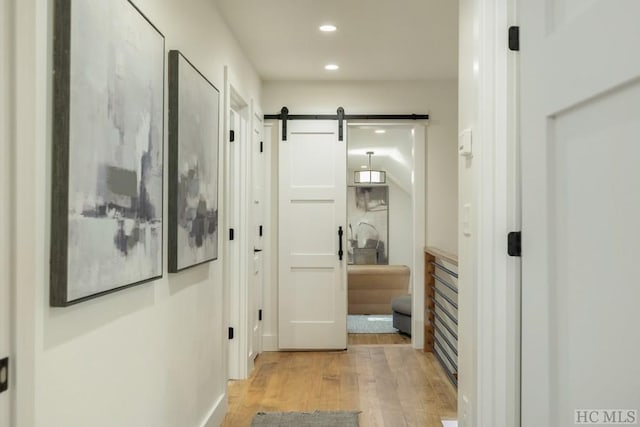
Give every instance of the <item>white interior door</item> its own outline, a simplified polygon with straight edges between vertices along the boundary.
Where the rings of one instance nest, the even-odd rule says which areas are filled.
[[[345,231],[346,217],[346,141],[338,141],[338,121],[289,121],[287,138],[283,141],[282,126],[280,122],[279,174],[279,348],[284,349],[346,349],[346,311],[347,303],[346,280],[346,255],[339,259],[339,228]],[[345,239],[343,235],[342,246],[345,251]]]
[[[12,153],[11,112],[10,96],[4,95],[10,93],[11,79],[9,68],[12,61],[10,57],[10,26],[9,0],[0,0],[0,54],[2,58],[0,62],[0,95],[0,118],[0,152],[4,153],[0,158],[0,314],[0,361],[10,355],[10,330],[11,320],[10,311],[11,255],[10,239],[11,223],[11,197],[10,193],[11,183],[11,171],[10,162],[11,156],[6,153]],[[10,400],[9,391],[2,392],[2,385],[8,377],[8,369],[3,369],[0,362],[0,426],[10,426]]]
[[[638,263],[640,252],[640,93],[640,24],[640,2],[633,0],[607,1],[521,0],[522,122],[523,257],[522,322],[522,427],[565,427],[586,420],[602,425],[629,420],[629,413],[574,412],[578,410],[640,410],[640,326]]]
[[[260,117],[255,116],[251,146],[251,166],[252,176],[250,224],[252,258],[249,275],[249,322],[250,328],[249,359],[253,360],[262,350],[262,319],[264,284],[264,241],[265,195],[265,182],[267,181],[265,164],[266,160],[264,153],[262,136],[263,132],[263,123]]]

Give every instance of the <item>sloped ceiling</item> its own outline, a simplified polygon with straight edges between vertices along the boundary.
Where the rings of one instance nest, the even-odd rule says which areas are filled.
[[[368,165],[367,151],[373,151],[372,162],[372,169],[383,170],[387,173],[387,180],[393,182],[409,194],[412,194],[413,146],[412,126],[398,125],[389,125],[383,126],[367,125],[359,126],[355,125],[348,128],[348,167],[350,175],[354,171],[361,170],[363,165]],[[377,134],[375,130],[385,130],[385,134]],[[349,180],[353,180],[353,176],[349,176]]]

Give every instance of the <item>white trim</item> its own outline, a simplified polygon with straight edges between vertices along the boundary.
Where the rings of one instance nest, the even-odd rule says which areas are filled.
[[[266,181],[265,186],[264,238],[264,268],[263,323],[262,328],[263,334],[262,351],[278,351],[278,338],[277,334],[278,328],[278,290],[277,286],[278,268],[278,248],[277,244],[278,220],[277,179],[272,175],[277,172],[277,161],[278,151],[274,150],[273,143],[274,123],[265,121],[263,133]]]
[[[364,125],[371,126],[381,125],[388,126],[410,126],[414,130],[413,141],[414,152],[413,159],[412,208],[412,224],[414,239],[412,243],[413,249],[410,284],[412,295],[412,334],[411,338],[413,349],[423,349],[424,345],[424,248],[426,244],[426,203],[427,151],[428,137],[427,133],[428,121],[400,120],[382,121],[367,121],[347,122],[347,127]]]
[[[248,352],[248,332],[249,328],[248,313],[248,267],[249,228],[248,201],[251,172],[248,168],[248,149],[247,138],[251,137],[250,128],[251,117],[248,104],[237,89],[228,67],[225,67],[225,133],[222,139],[225,146],[225,175],[226,179],[225,192],[225,226],[222,233],[225,251],[224,275],[225,309],[225,318],[228,326],[234,328],[235,338],[229,341],[227,366],[228,370],[228,378],[239,379],[247,378],[249,368],[247,360]],[[231,111],[239,117],[240,128],[236,130],[235,146],[238,154],[239,182],[234,182],[230,174],[229,155],[229,132],[234,126],[231,122]],[[230,218],[229,214],[231,195],[235,191],[239,196],[239,211],[236,218]],[[229,241],[228,230],[233,224],[236,229],[234,242]],[[232,283],[235,270],[238,283]]]
[[[222,148],[221,152],[222,166],[223,197],[224,203],[219,205],[225,206],[219,210],[219,222],[221,231],[220,235],[222,241],[220,246],[223,258],[223,323],[222,327],[229,326],[230,322],[230,296],[229,287],[231,266],[230,253],[227,234],[229,226],[229,221],[227,217],[230,187],[229,172],[229,150],[228,137],[231,127],[230,122],[229,71],[227,66],[224,67],[224,86],[221,92],[223,99],[223,119],[222,134],[220,140]],[[225,378],[229,378],[230,372],[229,366],[230,352],[228,340],[222,352],[222,361],[224,368]]]
[[[424,349],[424,306],[425,297],[424,286],[424,248],[426,244],[426,201],[427,195],[426,191],[427,163],[426,159],[428,141],[426,124],[414,124],[413,128],[414,132],[413,181],[412,185],[413,233],[414,237],[413,246],[413,268],[411,273],[412,303],[412,344],[415,349]]]
[[[278,342],[278,338],[277,334],[269,334],[267,335],[263,335],[263,351],[279,351]],[[277,311],[275,314],[276,318],[275,322],[276,322],[277,325]]]
[[[204,421],[199,425],[202,427],[216,427],[221,425],[225,417],[227,411],[228,405],[228,397],[226,393],[224,393],[218,398],[212,407],[204,418]]]
[[[474,152],[478,147],[481,151],[475,159],[477,169],[474,175],[480,179],[474,190],[476,194],[478,227],[476,252],[477,268],[475,282],[477,296],[476,341],[477,345],[476,378],[476,412],[470,426],[516,427],[520,425],[519,412],[519,352],[520,316],[519,299],[520,291],[519,260],[507,256],[506,233],[515,230],[519,222],[519,182],[517,160],[516,95],[516,54],[507,49],[507,27],[514,22],[514,0],[481,0],[479,22],[480,22],[479,67],[479,108],[476,134],[480,144],[474,144]]]
[[[251,295],[250,282],[254,274],[254,268],[253,261],[255,255],[253,251],[254,238],[258,224],[253,217],[253,205],[255,201],[253,184],[254,180],[253,174],[256,169],[253,163],[256,139],[256,132],[258,132],[259,140],[262,140],[264,133],[263,114],[256,102],[252,99],[250,103],[251,120],[248,127],[247,150],[247,169],[251,175],[246,179],[247,193],[247,203],[245,206],[247,210],[247,249],[246,256],[248,261],[246,265],[247,283],[248,292],[246,296],[247,310],[247,328],[246,332],[247,336],[247,376],[251,373],[254,367],[255,359],[262,351],[262,335],[263,325],[260,321],[260,331],[259,342],[253,343],[253,330],[252,317],[258,313],[251,313],[252,308],[250,303]],[[259,296],[261,299],[259,306],[259,310],[264,308],[264,292],[265,284],[268,279],[265,273],[264,267],[267,261],[266,251],[262,251],[262,271],[263,281]],[[266,184],[264,185],[262,205],[263,215],[266,215],[269,205],[266,195]],[[265,168],[262,173],[267,174],[267,161],[263,160]],[[263,234],[263,244],[264,242],[264,232]]]

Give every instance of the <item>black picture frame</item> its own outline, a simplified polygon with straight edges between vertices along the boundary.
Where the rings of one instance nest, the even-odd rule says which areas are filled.
[[[112,99],[105,100],[90,91],[78,91],[78,79],[84,76],[72,62],[75,46],[79,43],[91,43],[91,22],[82,21],[82,12],[73,17],[75,0],[55,0],[54,7],[52,156],[52,194],[51,217],[50,272],[50,306],[65,307],[104,295],[161,278],[163,274],[163,221],[164,95],[165,37],[131,0],[111,0],[107,2],[84,2],[81,6],[89,8],[97,6],[125,10],[145,27],[145,34],[154,40],[153,52],[146,52],[150,56],[157,55],[158,63],[147,65],[153,68],[153,76],[145,76],[156,83],[150,95],[149,115],[150,119],[147,157],[140,160],[139,167],[151,170],[148,180],[154,184],[131,185],[135,173],[117,165],[94,167],[90,160],[86,164],[72,161],[74,150],[98,147],[100,137],[108,139],[99,129],[99,117],[95,122],[73,118],[76,102],[93,101],[95,105],[105,102],[110,114],[126,114],[111,103]],[[98,197],[94,203],[95,208],[91,214],[83,209],[80,215],[88,220],[107,217],[106,224],[113,213],[114,221],[133,222],[133,230],[141,240],[141,223],[151,228],[151,239],[157,240],[153,254],[156,264],[147,275],[141,272],[140,277],[122,279],[106,285],[97,281],[81,280],[73,272],[85,265],[74,254],[84,249],[80,248],[70,254],[70,245],[84,238],[88,241],[93,236],[85,236],[72,228],[78,222],[71,213],[73,200],[70,188],[73,178],[90,177],[101,183],[100,174],[105,178],[121,174],[121,184],[129,189],[134,186],[138,194],[125,196],[113,193],[129,203],[126,209],[102,199],[102,206],[98,207]],[[128,254],[130,237],[121,227],[122,234],[114,236],[112,241],[97,239],[99,243],[120,245],[118,249]],[[94,139],[76,138],[76,131],[80,125],[101,136]],[[96,16],[96,22],[108,24],[110,19],[118,19],[118,16]],[[99,262],[89,263],[87,268],[104,266]],[[134,210],[138,216],[130,221],[127,217],[133,215]],[[140,181],[145,181],[144,172],[140,172]],[[124,155],[132,155],[131,150],[123,150]],[[130,108],[131,104],[123,100],[122,105]],[[141,214],[143,202],[148,208]],[[115,219],[120,212],[125,212],[120,219]],[[93,78],[101,78],[85,70]],[[93,272],[94,277],[103,277]],[[86,288],[78,290],[78,285]]]
[[[201,72],[178,50],[170,50],[169,55],[169,225],[169,273],[175,273],[193,267],[218,260],[219,228],[218,214],[219,137],[220,92],[212,82]]]

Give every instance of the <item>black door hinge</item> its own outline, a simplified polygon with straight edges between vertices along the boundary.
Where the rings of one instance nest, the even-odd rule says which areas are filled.
[[[261,224],[259,227],[259,236],[262,237],[263,235],[263,227]]]
[[[263,153],[264,149],[264,145],[263,141],[260,141],[260,153]]]
[[[234,142],[235,140],[235,132],[234,130],[230,130],[230,142]]]
[[[510,232],[508,235],[508,255],[515,257],[522,257],[522,235],[520,231],[517,232]]]
[[[258,314],[258,320],[261,321],[262,321],[263,317],[263,313],[262,309],[259,309]]]
[[[233,327],[229,327],[228,330],[228,339],[230,340],[234,339],[234,329]]]
[[[5,358],[0,361],[0,393],[7,391],[9,386],[9,358]]]
[[[509,49],[512,51],[519,51],[520,49],[520,40],[519,27],[517,26],[513,26],[509,27],[508,37]]]
[[[235,233],[233,228],[230,228],[229,231],[229,240],[232,241],[235,239]]]

